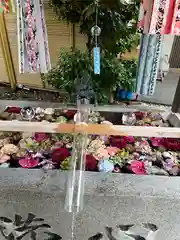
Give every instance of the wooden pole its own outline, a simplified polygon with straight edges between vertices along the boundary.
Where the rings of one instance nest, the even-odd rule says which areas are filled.
[[[98,135],[103,135],[126,136],[130,136],[159,137],[176,138],[180,138],[180,128],[164,127],[158,127],[136,126],[113,125],[109,124],[89,124],[83,123],[75,124],[61,123],[63,124],[56,123],[40,122],[36,122],[20,121],[15,120],[11,121],[0,121],[0,131],[24,132],[35,132],[58,133],[67,133],[71,134],[76,133],[84,133]]]
[[[180,77],[178,83],[174,97],[174,99],[172,105],[172,110],[171,108],[172,112],[176,113],[180,113]]]
[[[7,31],[5,23],[4,12],[0,13],[0,44],[2,51],[3,56],[5,63],[10,84],[12,89],[15,89],[16,87],[16,77],[13,62],[11,52],[10,45],[9,43]]]

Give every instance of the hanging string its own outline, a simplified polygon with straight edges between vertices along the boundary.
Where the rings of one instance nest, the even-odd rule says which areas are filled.
[[[95,13],[95,25],[97,29],[98,23],[98,0],[96,0],[96,4]],[[98,36],[99,35],[95,34],[95,47],[99,46],[98,45]],[[97,31],[97,30],[96,29],[96,31]]]
[[[98,0],[95,0],[95,26],[91,29],[95,42],[95,47],[93,48],[94,68],[94,74],[95,74],[99,75],[100,73],[100,47],[98,47],[98,36],[100,35],[101,31],[101,30],[98,25],[98,2],[99,4]]]

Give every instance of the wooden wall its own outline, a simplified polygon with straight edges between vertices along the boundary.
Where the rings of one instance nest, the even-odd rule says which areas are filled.
[[[6,68],[4,61],[1,46],[0,48],[0,82],[3,82],[8,83],[9,81]]]
[[[48,34],[49,48],[51,61],[52,65],[55,65],[58,57],[59,52],[62,48],[67,50],[71,48],[72,41],[71,34],[71,25],[69,25],[65,22],[60,21],[56,18],[55,14],[48,4],[49,0],[44,0],[45,17],[47,28]],[[6,14],[5,18],[8,35],[15,69],[16,73],[17,82],[32,87],[43,87],[41,81],[40,74],[19,74],[18,63],[18,54],[17,39],[17,35],[16,14]],[[1,52],[0,48],[0,81],[4,82],[8,82],[8,79]],[[77,25],[77,30],[76,39],[77,47],[82,49],[85,48],[85,44],[86,40],[84,36],[79,33],[79,29]]]

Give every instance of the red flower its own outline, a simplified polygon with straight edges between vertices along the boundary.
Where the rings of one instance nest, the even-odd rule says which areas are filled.
[[[74,115],[76,114],[76,110],[66,110],[68,111],[64,112],[66,118],[67,117],[69,119],[73,119]]]
[[[164,140],[161,138],[153,138],[153,137],[149,139],[153,147],[159,147],[163,145]]]
[[[135,115],[137,120],[142,120],[144,116],[144,113],[142,112],[136,112],[134,113]]]
[[[110,142],[111,144],[110,145],[114,147],[118,147],[120,149],[125,148],[127,143],[126,140],[121,137],[117,136],[118,137],[115,136],[113,137],[111,137]]]
[[[146,173],[145,169],[144,162],[140,162],[140,161],[135,160],[133,161],[132,161],[129,167],[129,169],[135,173],[135,174],[140,175],[145,175]]]
[[[44,141],[48,139],[48,135],[45,133],[35,133],[34,136],[35,141],[39,142]]]
[[[176,139],[166,138],[168,139],[164,139],[164,146],[169,150],[176,151],[180,151],[180,142]]]
[[[7,110],[8,113],[14,113],[19,114],[21,110],[21,108],[17,107],[9,107]]]
[[[86,164],[85,165],[86,171],[96,171],[97,169],[97,162],[95,158],[91,155],[86,155]]]
[[[134,143],[134,137],[132,136],[126,136],[124,137],[123,137],[126,142],[129,143]]]
[[[52,161],[58,163],[62,162],[63,161],[68,157],[70,156],[70,152],[65,148],[57,148],[55,149],[54,149],[51,155]]]

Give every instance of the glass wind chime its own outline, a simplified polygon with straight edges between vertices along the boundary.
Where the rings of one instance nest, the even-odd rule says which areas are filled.
[[[99,37],[101,33],[101,29],[98,25],[98,0],[95,2],[96,6],[96,14],[95,18],[96,18],[95,22],[95,26],[92,27],[91,32],[92,35],[94,39],[95,45],[95,47],[93,49],[93,60],[94,74],[99,75],[100,73],[100,47],[98,45],[98,37]]]
[[[161,55],[162,35],[166,34],[175,35],[180,35],[180,0],[141,0],[140,11],[138,25],[138,32],[142,33],[141,38],[141,44],[139,60],[139,64],[137,74],[137,84],[136,89],[138,94],[147,95],[153,95],[155,90],[157,74],[158,74],[159,67]]]
[[[17,26],[18,44],[19,66],[19,73],[36,73],[38,72],[43,73],[47,73],[51,68],[49,52],[48,46],[48,42],[46,26],[45,22],[43,4],[42,0],[17,0]]]

